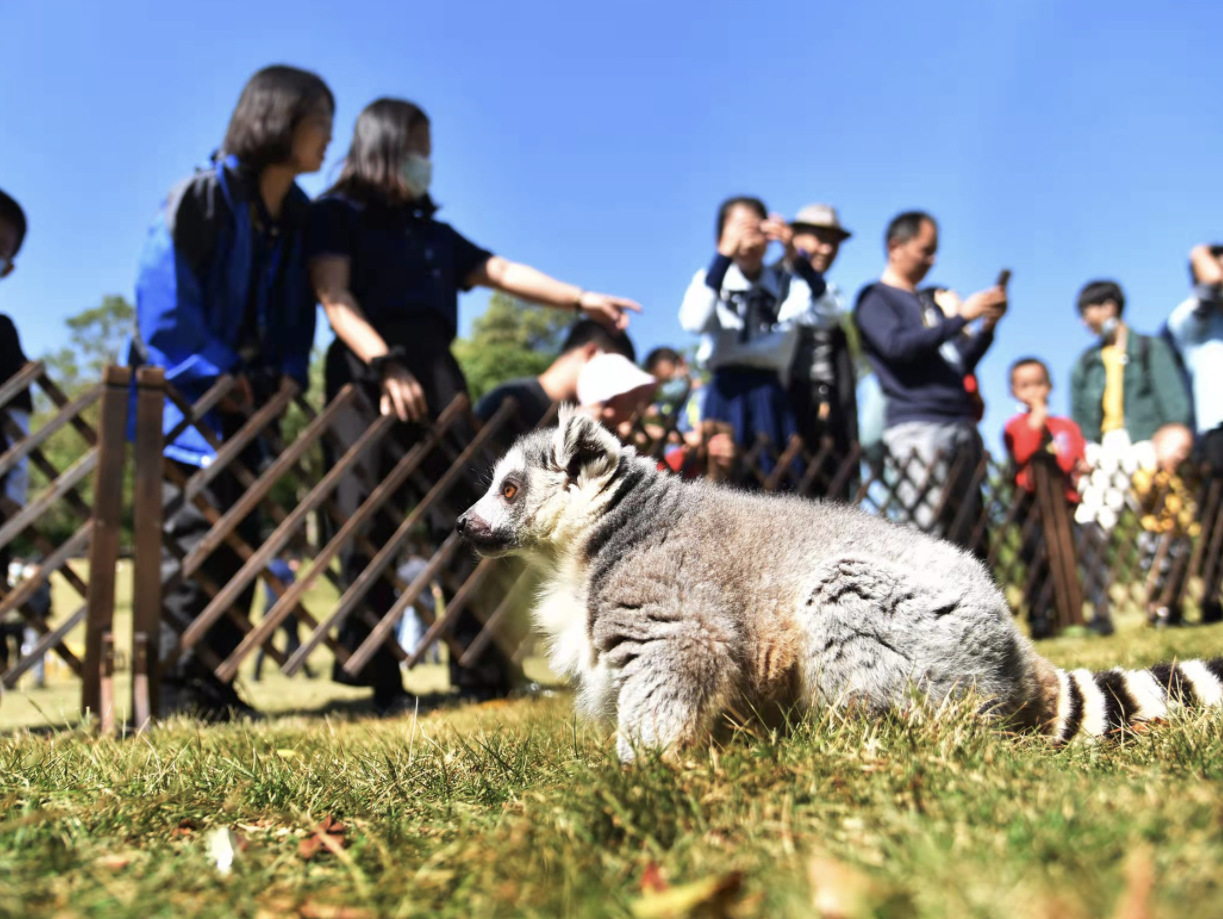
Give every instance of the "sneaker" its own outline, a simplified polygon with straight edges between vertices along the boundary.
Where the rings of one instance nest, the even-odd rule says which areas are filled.
[[[513,681],[499,654],[494,648],[482,655],[474,667],[460,667],[454,658],[450,663],[450,678],[451,686],[460,699],[482,702],[509,696],[514,687]]]
[[[1033,640],[1047,639],[1053,637],[1055,633],[1055,629],[1051,620],[1044,617],[1032,617],[1029,623],[1030,635]]]
[[[1112,636],[1115,631],[1115,627],[1110,619],[1097,617],[1087,624],[1086,628],[1093,633],[1102,637]]]
[[[379,717],[389,718],[395,717],[416,711],[418,706],[418,698],[402,688],[395,691],[383,692],[376,690],[373,698],[375,710]]]
[[[1148,612],[1148,622],[1150,626],[1159,629],[1179,626],[1183,624],[1183,617],[1179,608],[1165,605],[1153,606]]]
[[[188,678],[184,680],[165,679],[160,687],[162,718],[181,713],[210,723],[221,723],[243,719],[254,720],[260,718],[260,713],[241,698],[231,684],[222,683],[214,678],[210,681],[198,678]]]

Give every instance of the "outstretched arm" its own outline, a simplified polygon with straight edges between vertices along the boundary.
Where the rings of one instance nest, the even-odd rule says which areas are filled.
[[[560,281],[530,266],[510,261],[498,256],[492,256],[475,269],[467,279],[467,284],[487,287],[507,293],[533,303],[563,309],[574,309],[613,329],[623,330],[629,325],[629,312],[641,312],[641,306],[632,300],[585,290],[575,285]]]

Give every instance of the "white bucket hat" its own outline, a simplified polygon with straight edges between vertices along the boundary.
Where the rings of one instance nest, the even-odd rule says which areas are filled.
[[[657,386],[657,380],[622,355],[611,353],[599,353],[585,364],[580,373],[577,385],[577,395],[579,404],[584,407],[609,401],[617,397],[642,388]]]

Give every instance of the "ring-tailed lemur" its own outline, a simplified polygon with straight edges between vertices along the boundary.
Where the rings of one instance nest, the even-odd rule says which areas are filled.
[[[1184,662],[1135,671],[1067,672],[1042,659],[1015,626],[1005,599],[982,564],[954,546],[849,507],[784,496],[754,495],[665,475],[586,416],[563,410],[558,428],[528,433],[496,465],[488,493],[459,519],[459,531],[485,556],[521,553],[545,571],[536,621],[550,635],[552,667],[578,679],[580,707],[588,714],[618,719],[618,753],[628,761],[637,745],[679,749],[703,741],[721,714],[763,709],[766,705],[859,703],[883,709],[906,699],[915,684],[936,701],[970,689],[992,700],[991,711],[1064,742],[1081,733],[1097,736],[1138,721],[1160,718],[1179,705],[1218,705],[1223,699],[1223,659]]]

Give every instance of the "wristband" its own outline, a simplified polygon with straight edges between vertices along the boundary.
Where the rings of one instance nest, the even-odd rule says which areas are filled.
[[[371,370],[379,376],[383,375],[388,364],[396,364],[403,365],[405,356],[405,352],[402,346],[396,346],[391,348],[384,354],[373,358],[368,361],[368,365]]]

